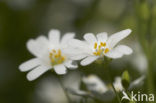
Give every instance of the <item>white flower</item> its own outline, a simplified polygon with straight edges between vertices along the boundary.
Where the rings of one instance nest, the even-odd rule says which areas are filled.
[[[113,91],[111,87],[109,86],[98,77],[99,76],[94,75],[90,75],[86,77],[84,77],[83,76],[82,81],[86,86],[88,91],[82,91],[86,93],[82,93],[85,94],[87,96],[92,97],[92,96],[102,101],[106,101],[104,102],[112,100],[114,97],[115,96]]]
[[[147,76],[143,75],[141,76],[130,83],[129,89],[130,89],[142,86],[144,83],[144,81],[146,77]]]
[[[74,60],[79,60],[83,59],[80,64],[84,66],[89,64],[93,62],[97,59],[104,56],[115,59],[118,58],[122,57],[124,55],[128,55],[132,53],[132,49],[129,47],[125,45],[120,45],[116,46],[117,43],[121,40],[128,36],[131,32],[130,28],[125,30],[121,31],[114,34],[109,37],[108,37],[106,32],[104,32],[97,34],[96,38],[94,35],[95,34],[89,33],[85,34],[84,37],[85,41],[83,41],[75,39],[71,40],[70,44],[72,44],[71,46],[75,45],[73,47],[80,51],[82,52],[80,53],[79,53],[71,58]]]
[[[35,102],[38,103],[43,103],[43,102],[46,103],[68,103],[68,101],[60,84],[59,83],[58,77],[57,79],[55,76],[51,76],[51,77],[41,79],[37,85],[35,96],[39,102]],[[42,102],[40,102],[41,100]]]
[[[133,44],[134,51],[135,51],[129,60],[131,61],[129,62],[133,65],[131,66],[134,66],[135,70],[136,69],[141,73],[146,73],[147,72],[148,64],[147,58],[145,54],[144,54],[140,44],[137,42]]]
[[[63,88],[62,88],[58,79],[56,76],[53,75],[45,78],[42,78],[37,85],[35,96],[35,97],[39,97],[36,99],[39,100],[36,102],[39,103],[68,103],[68,101],[64,92]],[[77,71],[73,71],[75,72],[71,72],[64,76],[63,80],[62,78],[61,80],[63,84],[66,89],[71,88],[75,90],[78,90],[80,83],[80,74],[77,73]],[[68,95],[73,102],[78,103],[79,103],[80,99],[80,97],[78,96],[73,95],[69,93],[68,94]],[[39,101],[40,101],[42,102],[38,102]]]
[[[100,78],[95,75],[89,75],[91,76],[85,77],[84,76],[83,81],[87,86],[87,88],[91,91],[95,91],[101,93],[105,93],[109,90],[113,90],[112,86],[108,84],[107,86]],[[113,83],[114,87],[116,90],[117,91],[123,91],[124,89],[121,82],[121,77],[115,77],[115,81]]]
[[[69,68],[77,68],[77,66],[72,64],[72,60],[70,58],[70,53],[66,52],[68,48],[67,42],[74,38],[74,34],[72,33],[68,33],[63,36],[61,40],[60,39],[60,32],[57,30],[52,30],[49,32],[48,39],[44,36],[41,36],[36,39],[30,39],[27,43],[27,47],[30,52],[36,57],[20,65],[19,68],[22,72],[29,71],[31,71],[27,74],[27,78],[30,82],[31,81],[37,78],[44,73],[49,70],[53,68],[56,73],[59,74],[65,74],[66,72],[66,67]]]
[[[115,90],[119,92],[119,91],[123,91],[124,89],[122,85],[121,78],[122,77],[116,77],[114,83],[113,83]]]
[[[104,82],[98,77],[95,75],[90,75],[87,77],[83,77],[82,80],[86,85],[89,90],[92,91],[96,92],[101,93],[101,94],[106,92],[108,89]]]
[[[127,88],[130,90],[143,85],[145,77],[145,75],[143,75],[141,76],[130,83],[130,86]],[[124,89],[124,87],[122,85],[122,81],[121,77],[116,77],[114,83],[113,84],[115,88],[115,90],[119,92],[119,91],[123,91]]]
[[[101,101],[106,101],[104,102],[112,100],[114,97],[115,96],[112,90],[108,85],[107,87],[107,84],[101,80],[98,76],[94,75],[90,75],[86,77],[84,77],[83,76],[82,81],[86,86],[88,91],[82,91],[82,89],[80,93],[78,92],[76,93],[83,96],[83,95],[91,97],[93,96],[94,97],[97,99],[99,99]]]

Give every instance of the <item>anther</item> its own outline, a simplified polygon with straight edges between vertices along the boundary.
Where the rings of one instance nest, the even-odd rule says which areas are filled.
[[[100,45],[103,46],[103,43],[101,42],[100,41]]]
[[[98,48],[97,47],[97,43],[94,43],[94,49]]]
[[[58,54],[57,55],[56,53],[55,58],[58,58]]]
[[[59,48],[58,53],[58,57],[62,56],[61,55],[61,50]]]
[[[97,56],[97,52],[93,52],[93,54]]]
[[[51,50],[55,53],[56,53],[56,50],[55,49]]]
[[[103,44],[104,48],[106,45],[105,41]]]
[[[101,45],[100,46],[99,44],[98,49],[101,49]]]
[[[62,55],[61,60],[64,61],[65,59],[64,55],[63,57]]]
[[[109,49],[107,47],[104,51],[104,53],[108,53],[109,51]]]

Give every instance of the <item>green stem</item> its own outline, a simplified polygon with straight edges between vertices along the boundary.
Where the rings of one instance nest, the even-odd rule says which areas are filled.
[[[115,89],[115,88],[112,82],[111,81],[111,85],[113,89],[113,91],[114,91],[116,96],[119,103],[121,103],[120,98],[116,90]]]
[[[58,77],[59,82],[64,92],[64,94],[65,94],[68,101],[68,103],[72,103],[72,102],[67,92],[65,87],[64,86],[62,81],[60,77]]]
[[[105,61],[107,62],[103,63],[103,64],[105,68],[106,70],[107,68],[107,73],[108,79],[109,79],[114,92],[117,98],[118,102],[119,103],[121,103],[120,97],[115,88],[112,81],[111,74],[109,66],[110,59],[109,61],[106,57],[105,59],[107,59]]]
[[[131,93],[127,90],[125,90],[125,91],[130,98],[132,98],[131,95]],[[137,103],[135,101],[131,101],[128,103]]]
[[[87,98],[83,98],[83,103],[87,103]]]

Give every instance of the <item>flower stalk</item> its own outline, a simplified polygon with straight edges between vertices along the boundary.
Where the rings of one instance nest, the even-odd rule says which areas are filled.
[[[112,77],[111,72],[109,67],[109,63],[110,63],[112,59],[104,58],[105,63],[104,61],[103,65],[104,67],[107,71],[107,76],[110,82],[111,86],[112,87],[115,94],[117,98],[118,102],[119,103],[121,103],[120,97],[115,88],[112,82],[112,80],[111,75]]]
[[[68,103],[72,103],[72,102],[69,96],[63,83],[60,76],[58,76],[58,78],[60,85],[61,86],[66,97],[68,101]]]

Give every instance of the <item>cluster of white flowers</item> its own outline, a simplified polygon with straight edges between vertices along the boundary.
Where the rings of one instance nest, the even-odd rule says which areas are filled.
[[[96,75],[94,74],[89,75],[84,77],[82,77],[82,81],[86,87],[86,89],[85,90],[77,89],[79,90],[73,89],[71,89],[71,87],[69,92],[74,95],[87,96],[89,97],[92,96],[99,99],[99,100],[106,101],[104,102],[112,100],[115,96],[114,91],[113,93],[113,89],[111,85],[111,84],[108,83],[103,81],[103,80]],[[138,78],[130,82],[130,84],[128,88],[126,89],[131,90],[132,90],[132,89],[141,87],[143,85],[145,77],[145,75],[143,75]],[[115,89],[118,93],[123,92],[125,92],[126,91],[123,85],[122,84],[122,77],[118,76],[116,77],[115,78],[113,84]]]
[[[112,87],[108,85],[106,85],[106,83],[101,80],[98,76],[94,75],[90,75],[86,77],[83,77],[83,81],[87,86],[87,88],[91,91],[95,91],[102,94],[107,92],[108,90],[112,90]],[[123,91],[125,90],[122,84],[122,78],[120,76],[116,76],[118,77],[115,77],[113,84],[116,91],[119,92]],[[130,86],[128,88],[129,90],[133,88],[139,87],[139,86],[143,85],[145,77],[145,75],[143,75],[133,81],[131,81]]]
[[[78,66],[73,64],[73,61],[78,60],[83,60],[79,63],[83,66],[91,64],[93,62],[99,58],[101,58],[105,56],[109,58],[114,58],[112,59],[120,58],[124,55],[128,55],[132,53],[132,49],[125,45],[120,45],[116,46],[118,42],[127,37],[131,32],[130,28],[125,30],[121,31],[114,34],[108,37],[106,32],[100,33],[95,36],[94,34],[90,33],[85,34],[84,37],[85,40],[82,40],[74,39],[75,34],[73,33],[66,33],[60,40],[60,31],[56,30],[51,30],[48,35],[48,38],[44,37],[46,36],[41,36],[36,39],[30,39],[27,43],[27,47],[30,52],[36,57],[26,62],[25,62],[19,66],[19,68],[22,72],[29,71],[30,71],[27,75],[27,79],[30,81],[34,80],[47,71],[52,69],[53,70],[58,74],[66,74],[67,70],[66,68],[73,69],[77,68]]]

